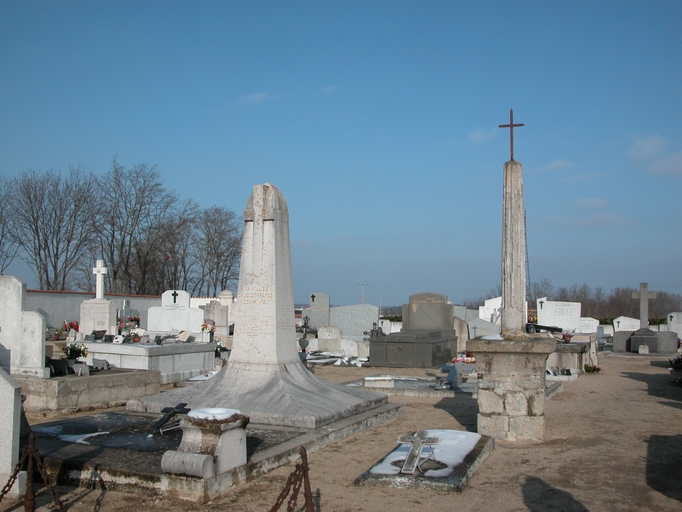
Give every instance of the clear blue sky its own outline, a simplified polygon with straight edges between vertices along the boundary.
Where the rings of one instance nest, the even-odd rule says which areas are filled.
[[[499,129],[514,108],[515,121],[526,125],[515,130],[515,159],[523,163],[531,281],[549,278],[556,287],[585,283],[607,289],[648,281],[651,289],[682,294],[682,1],[449,2],[353,1],[336,2],[6,1],[0,2],[0,171],[11,176],[23,170],[63,169],[80,164],[101,174],[108,171],[114,155],[122,165],[156,164],[168,187],[205,206],[222,205],[241,214],[254,184],[268,181],[281,189],[289,204],[295,301],[307,303],[310,292],[328,292],[334,305],[360,302],[360,283],[365,283],[365,303],[400,305],[413,293],[432,291],[446,294],[454,303],[481,295],[500,283],[502,168],[509,155],[508,130]],[[18,263],[10,269],[31,286],[36,285],[30,272]]]

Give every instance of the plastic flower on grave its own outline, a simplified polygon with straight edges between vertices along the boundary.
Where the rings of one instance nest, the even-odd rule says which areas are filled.
[[[65,354],[67,359],[77,359],[81,357],[86,357],[88,353],[86,348],[84,344],[69,343],[62,349]]]
[[[201,332],[204,333],[213,333],[215,330],[215,326],[212,326],[214,325],[204,323],[204,324],[201,325]]]
[[[74,329],[75,331],[79,331],[79,322],[77,321],[72,321],[68,322],[65,322],[63,326],[63,330],[65,331],[69,331],[70,329]]]

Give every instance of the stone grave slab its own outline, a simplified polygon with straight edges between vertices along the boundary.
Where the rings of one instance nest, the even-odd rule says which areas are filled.
[[[560,327],[567,332],[572,332],[580,330],[581,322],[581,303],[577,302],[568,302],[550,301],[545,297],[537,300],[537,324],[545,326],[555,326]]]
[[[401,436],[399,440],[400,444],[368,470],[355,480],[355,486],[368,486],[440,490],[461,491],[480,465],[488,456],[494,447],[494,442],[492,438],[471,432],[445,429],[434,429],[417,432],[412,436]],[[418,456],[417,464],[411,465],[405,473],[405,465]],[[421,439],[422,443],[415,443],[414,439]],[[433,439],[439,439],[435,444]],[[428,444],[422,441],[429,440]]]

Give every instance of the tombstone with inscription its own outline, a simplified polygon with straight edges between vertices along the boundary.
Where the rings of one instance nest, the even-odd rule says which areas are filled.
[[[148,325],[147,330],[151,332],[159,332],[176,333],[182,331],[188,331],[192,333],[201,333],[201,324],[204,323],[204,310],[190,307],[190,294],[182,290],[168,290],[162,294],[162,305],[159,307],[153,307],[148,309]]]
[[[580,326],[578,332],[581,333],[597,333],[599,326],[599,320],[589,317],[580,317]]]
[[[288,210],[285,199],[279,190],[267,182],[261,185],[255,185],[243,215],[244,224],[238,296],[236,304],[235,333],[229,364],[214,377],[204,383],[130,401],[127,406],[129,410],[157,412],[169,405],[185,401],[192,409],[206,407],[220,407],[235,408],[250,417],[252,423],[310,428],[315,428],[383,406],[389,407],[386,395],[332,383],[315,377],[301,362],[298,352],[295,327]]]
[[[457,338],[454,333],[453,322],[453,305],[449,303],[445,295],[433,293],[420,293],[409,296],[409,304],[403,305],[403,329],[398,333],[392,333],[385,337],[370,340],[370,361],[373,366],[408,367],[430,367],[450,362],[452,358],[452,350],[457,351]]]
[[[105,330],[107,334],[114,335],[118,334],[117,325],[117,310],[114,302],[104,298],[104,280],[107,270],[103,260],[97,260],[93,273],[96,277],[96,298],[83,301],[80,308],[80,324],[79,331],[87,335],[95,331],[100,331]]]
[[[565,332],[575,332],[580,329],[581,307],[581,303],[577,302],[569,302],[549,301],[545,296],[537,300],[537,324],[544,326],[555,326],[559,327]]]
[[[37,312],[24,310],[25,305],[26,285],[14,276],[0,276],[0,365],[13,376],[18,377],[27,376],[45,378],[50,378],[50,369],[45,367],[45,336],[46,326],[44,317]]]
[[[205,311],[205,319],[209,319],[214,322],[215,330],[214,334],[224,336],[228,335],[229,323],[229,306],[225,306],[219,301],[212,300],[208,304],[199,307]]]

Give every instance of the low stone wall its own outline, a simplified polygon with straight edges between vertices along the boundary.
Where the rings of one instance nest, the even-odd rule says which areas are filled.
[[[25,410],[33,411],[46,410],[52,411],[77,408],[98,407],[105,407],[132,399],[160,392],[160,371],[127,371],[107,370],[93,375],[81,377],[73,375],[48,379],[14,377],[21,387],[22,394],[27,396],[24,406]]]

